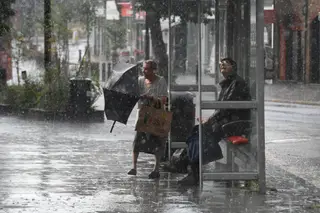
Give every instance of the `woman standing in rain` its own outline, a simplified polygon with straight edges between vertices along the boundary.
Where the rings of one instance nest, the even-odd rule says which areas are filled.
[[[143,71],[143,76],[139,78],[139,87],[140,93],[142,97],[138,103],[138,111],[144,105],[150,106],[151,105],[161,104],[164,105],[168,95],[167,86],[166,80],[162,77],[156,74],[157,68],[157,63],[152,60],[148,60],[144,62]],[[157,136],[142,132],[136,132],[136,134],[133,143],[133,168],[127,173],[130,175],[137,175],[137,163],[138,157],[140,152],[142,152],[155,155],[155,165],[153,171],[149,175],[149,179],[155,179],[160,177],[159,171],[161,158],[164,154],[166,141],[167,138]]]

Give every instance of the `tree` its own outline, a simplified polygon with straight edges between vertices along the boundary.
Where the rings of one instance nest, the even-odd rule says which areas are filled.
[[[10,31],[10,26],[9,21],[10,17],[14,15],[14,11],[11,6],[16,1],[14,0],[1,0],[0,3],[0,36],[4,35],[5,34]]]
[[[160,18],[169,18],[169,4],[170,0],[135,0],[135,6],[139,9],[146,11],[147,15],[146,18],[146,22],[149,28],[151,33],[152,45],[155,58],[158,62],[160,75],[161,74],[167,79],[168,75],[167,71],[168,63],[168,57],[166,53],[166,47],[163,39]],[[191,22],[198,23],[198,6],[197,2],[200,2],[200,0],[171,0],[171,13],[172,17],[180,17],[182,22]],[[202,7],[201,16],[202,21],[206,23],[207,19],[206,18],[207,15],[213,15],[211,10],[213,2],[211,1],[207,1],[202,3]]]
[[[43,20],[43,7],[41,2],[40,4],[38,0],[18,0],[13,6],[13,7],[16,13],[16,17],[17,21],[15,25],[14,24],[16,33],[21,33],[24,38],[25,41],[31,43],[31,38],[35,36],[42,26]]]
[[[96,16],[97,6],[99,5],[99,1],[97,0],[82,0],[80,7],[80,14],[84,14],[81,16],[80,17],[80,21],[81,21],[86,24],[87,42],[87,56],[86,56],[88,64],[87,62],[86,66],[87,64],[86,70],[89,71],[89,77],[91,77],[91,60],[90,41],[90,37],[92,29],[96,21]]]
[[[87,53],[88,65],[90,65],[90,52],[89,41],[91,31],[95,21],[96,10],[99,0],[44,0],[44,21],[45,43],[45,60],[46,74],[45,76],[49,77],[49,83],[51,78],[48,74],[50,67],[52,67],[52,43],[55,42],[56,43],[62,41],[62,48],[65,53],[64,60],[67,60],[68,44],[68,37],[69,33],[68,24],[69,22],[78,20],[85,24],[87,33],[87,46],[88,50]],[[57,52],[56,53],[56,59],[58,59]],[[90,71],[90,66],[89,66],[88,70]]]
[[[52,11],[52,17],[54,33],[54,41],[56,45],[56,49],[54,51],[56,55],[55,59],[57,62],[57,66],[60,74],[62,69],[67,77],[68,75],[69,53],[69,39],[71,36],[71,32],[69,28],[69,23],[76,19],[77,15],[76,11],[78,7],[78,2],[70,0],[52,0],[53,4]]]

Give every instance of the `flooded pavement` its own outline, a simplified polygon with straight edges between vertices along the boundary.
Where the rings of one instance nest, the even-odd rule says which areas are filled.
[[[161,173],[161,179],[157,181],[146,179],[153,166],[153,157],[141,154],[137,178],[125,175],[131,167],[131,151],[133,132],[133,119],[129,120],[128,127],[118,124],[111,135],[109,132],[112,122],[98,123],[71,123],[47,122],[27,120],[11,117],[0,116],[0,146],[0,213],[49,213],[53,212],[96,213],[149,213],[153,212],[170,213],[207,213],[211,212],[224,213],[237,213],[248,212],[252,213],[291,212],[320,212],[320,194],[315,186],[298,177],[291,174],[269,162],[267,168],[268,180],[268,187],[277,190],[269,190],[265,196],[246,190],[237,188],[233,189],[227,188],[224,183],[212,182],[205,182],[202,193],[197,187],[191,188],[182,188],[177,185],[177,180],[182,176],[177,174]]]

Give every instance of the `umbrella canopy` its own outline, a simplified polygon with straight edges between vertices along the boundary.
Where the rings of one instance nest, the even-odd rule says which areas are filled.
[[[125,94],[129,94],[139,96],[139,89],[138,82],[139,70],[137,65],[133,64],[123,63],[119,63],[114,67],[111,75],[106,84],[105,88],[109,90],[116,91]]]
[[[127,124],[128,119],[134,107],[140,98],[139,89],[138,83],[139,71],[137,66],[132,64],[122,63],[124,64],[117,64],[114,68],[112,73],[106,84],[104,89],[105,105],[105,112],[107,119],[119,122],[125,124]]]

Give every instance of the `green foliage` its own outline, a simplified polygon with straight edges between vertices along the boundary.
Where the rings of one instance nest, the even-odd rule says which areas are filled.
[[[201,12],[200,16],[203,23],[207,23],[208,21],[207,17],[212,15],[213,1],[187,0],[148,0],[136,0],[135,6],[137,10],[143,10],[147,12],[146,21],[147,22],[151,32],[152,46],[153,51],[155,58],[158,62],[159,67],[160,75],[162,75],[167,79],[168,56],[167,55],[164,41],[161,33],[161,29],[160,18],[169,18],[169,8],[171,8],[171,18],[179,17],[182,23],[191,22],[196,23],[200,20],[198,18],[199,10],[198,3],[201,2]],[[171,5],[168,3],[171,2]]]
[[[40,101],[36,107],[56,112],[61,111],[65,111],[67,107],[69,98],[69,83],[66,79],[62,77],[58,80],[53,81],[50,85],[47,85],[43,91]]]
[[[172,11],[172,15],[180,17],[182,20],[194,22],[198,22],[197,15],[198,17],[198,9],[197,2],[200,0],[187,0],[189,1],[181,0],[172,0],[172,6],[171,4]],[[140,9],[148,12],[155,13],[160,18],[167,18],[169,15],[169,0],[137,0],[137,4],[136,5],[137,9]],[[212,13],[211,9],[213,6],[212,1],[203,1],[202,6],[202,19],[205,23],[206,21],[206,16],[211,15],[212,15]]]
[[[54,27],[55,25],[56,34],[64,36],[71,36],[72,34],[67,27],[67,23],[79,21],[84,24],[89,26],[90,29],[95,22],[95,17],[96,11],[98,4],[98,0],[52,0],[52,20]]]
[[[126,41],[127,29],[125,25],[123,24],[121,20],[116,21],[115,19],[114,21],[110,22],[107,23],[105,27],[106,27],[107,31],[106,35],[107,37],[111,42],[113,44],[112,49],[123,48],[126,46]]]
[[[74,14],[73,18],[74,17],[82,23],[86,25],[86,30],[88,34],[90,34],[92,29],[92,28],[96,22],[96,15],[97,7],[100,6],[99,1],[100,0],[76,0],[77,1],[77,5],[74,8],[77,14]]]
[[[19,12],[17,12],[18,18],[18,25],[16,25],[17,29],[14,29],[19,33],[21,33],[25,40],[29,41],[31,37],[35,36],[36,33],[42,32],[43,26],[43,4],[37,0],[20,0],[15,2],[14,9]]]
[[[52,12],[53,22],[55,22],[55,24],[59,25],[59,23],[70,22],[75,22],[79,21],[84,24],[87,25],[92,26],[95,22],[95,16],[98,5],[99,7],[100,1],[98,0],[52,0]]]
[[[14,85],[8,86],[1,91],[1,97],[2,97],[0,101],[6,104],[7,104],[11,105],[14,109],[19,110],[36,107],[37,103],[37,100],[40,96],[40,92],[42,89],[42,85],[35,82],[27,82],[23,85]]]
[[[9,32],[10,30],[10,26],[9,21],[10,17],[14,15],[14,12],[11,6],[15,1],[16,0],[1,0],[0,3],[0,36],[1,36]]]
[[[11,105],[15,110],[21,110],[31,108],[39,108],[57,112],[60,111],[65,111],[68,103],[69,97],[69,81],[62,77],[58,77],[49,85],[42,82],[38,82],[27,79],[24,84],[20,85],[13,85],[2,88],[0,94],[0,103]]]
[[[56,36],[57,41],[63,40],[67,38],[68,40],[69,36],[68,22],[72,20],[71,19],[69,11],[70,9],[63,3],[59,3],[61,4],[52,4],[52,24],[54,29],[54,33]]]

